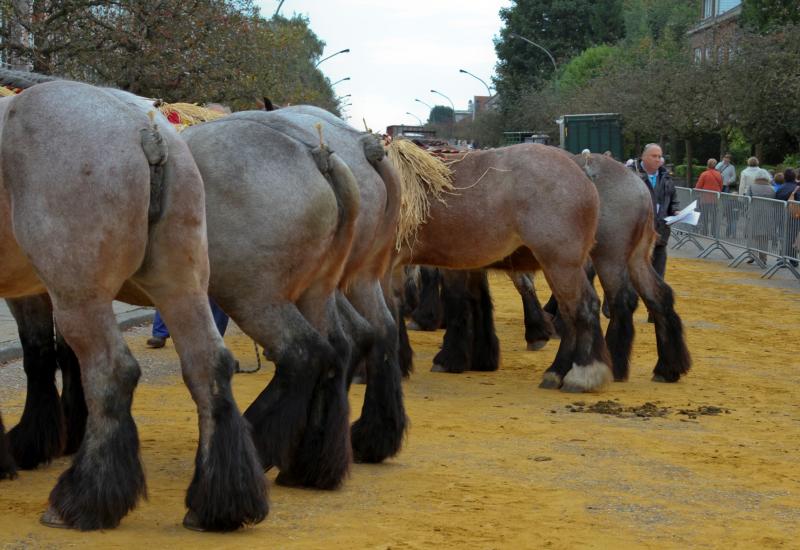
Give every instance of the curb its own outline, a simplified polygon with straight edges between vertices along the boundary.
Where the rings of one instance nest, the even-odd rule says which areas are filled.
[[[152,322],[154,315],[154,310],[148,308],[128,311],[122,313],[117,316],[118,326],[123,331],[136,326]],[[0,345],[0,363],[16,360],[22,357],[23,354],[20,342],[17,340],[9,342]]]

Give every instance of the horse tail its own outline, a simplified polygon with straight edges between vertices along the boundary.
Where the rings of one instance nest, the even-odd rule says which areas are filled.
[[[658,355],[658,359],[654,372],[653,381],[676,382],[680,377],[688,372],[691,366],[691,357],[686,345],[682,322],[674,308],[674,295],[670,286],[656,273],[651,263],[651,255],[656,236],[653,226],[653,210],[648,208],[649,214],[640,222],[634,242],[633,251],[628,260],[629,274],[634,287],[643,300],[654,320]]]
[[[355,177],[346,163],[326,146],[322,144],[312,150],[312,155],[318,168],[328,181],[336,197],[338,209],[338,223],[331,249],[342,255],[342,262],[336,262],[338,269],[343,269],[346,258],[349,254],[355,232],[355,227],[360,205],[360,193]]]
[[[150,195],[148,213],[148,223],[152,224],[159,220],[161,216],[163,203],[164,173],[164,167],[168,158],[168,147],[166,141],[158,130],[158,126],[154,121],[154,111],[148,113],[150,123],[148,127],[141,129],[141,146],[150,167]]]

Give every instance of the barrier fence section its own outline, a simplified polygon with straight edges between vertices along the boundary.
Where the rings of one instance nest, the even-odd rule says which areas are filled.
[[[698,257],[706,257],[718,250],[729,259],[731,267],[737,267],[745,261],[755,263],[765,271],[761,278],[769,278],[782,269],[787,269],[800,281],[798,266],[800,259],[800,201],[787,201],[678,187],[675,194],[682,208],[696,200],[701,216],[698,225],[694,226],[684,223],[676,223],[673,227],[673,235],[677,241],[671,247],[676,249],[690,242],[699,250]],[[775,263],[768,267],[768,261],[770,257],[775,259]],[[731,250],[738,253],[736,257]]]

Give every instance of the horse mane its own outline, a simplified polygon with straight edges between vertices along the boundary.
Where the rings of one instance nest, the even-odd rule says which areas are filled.
[[[418,227],[426,222],[430,214],[431,197],[445,204],[443,194],[454,191],[452,170],[443,162],[407,139],[398,139],[391,142],[387,149],[387,157],[398,172],[401,183],[401,205],[396,238],[396,249],[400,250],[403,245],[412,247],[416,237]]]

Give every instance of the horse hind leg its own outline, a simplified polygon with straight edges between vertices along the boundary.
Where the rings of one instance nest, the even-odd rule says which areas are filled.
[[[168,326],[180,359],[183,378],[198,408],[200,435],[193,477],[184,500],[188,510],[183,522],[184,526],[193,530],[230,531],[246,525],[261,522],[267,515],[266,485],[247,423],[240,414],[232,394],[231,385],[235,364],[232,354],[226,349],[214,323],[207,296],[204,292],[175,296],[167,288],[149,287],[148,291]]]
[[[17,323],[23,354],[23,365],[27,379],[27,395],[23,413],[19,422],[8,434],[9,444],[16,463],[21,469],[32,469],[61,455],[65,445],[65,423],[60,400],[55,383],[55,373],[57,364],[54,343],[52,308],[49,297],[45,295],[6,300],[9,308]]]
[[[537,296],[531,275],[524,273],[509,272],[509,276],[522,300],[525,330],[525,338],[528,351],[536,351],[542,349],[556,332],[551,321],[545,315]]]
[[[638,297],[630,281],[626,265],[615,258],[602,259],[595,256],[593,260],[603,286],[605,301],[609,308],[610,319],[606,333],[606,342],[612,361],[613,372],[615,381],[628,381],[630,365],[630,356],[635,334],[633,319],[633,314],[638,304]]]
[[[349,423],[349,402],[347,396],[347,381],[350,364],[360,360],[359,356],[370,347],[371,334],[356,332],[346,335],[335,294],[331,294],[325,298],[317,296],[310,300],[306,297],[298,304],[303,314],[328,342],[334,351],[334,356],[329,356],[320,370],[308,404],[308,410],[304,430],[287,466],[282,468],[275,483],[291,486],[305,486],[326,489],[338,488],[348,473],[352,458]]]
[[[486,270],[481,270],[468,273],[468,285],[470,294],[474,297],[473,320],[474,325],[473,332],[475,336],[472,343],[472,370],[481,371],[497,371],[500,364],[500,349],[494,322],[493,304],[488,282],[488,275]]]
[[[442,280],[442,276],[440,272],[437,268],[425,267],[420,267],[419,302],[417,306],[413,311],[411,315],[409,330],[434,331],[440,328],[442,323],[444,314],[442,300],[440,293],[440,284]]]
[[[139,444],[137,432],[130,410],[134,390],[140,374],[139,366],[126,346],[118,329],[110,300],[86,302],[71,307],[61,306],[55,299],[55,315],[58,324],[80,360],[89,414],[87,434],[70,468],[62,474],[50,495],[50,507],[41,520],[48,525],[66,525],[83,530],[111,528],[116,526],[127,512],[134,508],[139,498],[146,493],[144,474],[139,457]]]
[[[0,416],[0,480],[5,479],[13,479],[17,476],[15,464],[12,455],[11,455],[7,438],[1,415]]]
[[[397,314],[388,308],[395,305],[385,295],[378,280],[361,280],[352,285],[348,297],[355,308],[371,325],[375,332],[375,340],[366,362],[367,384],[360,418],[350,427],[354,461],[366,463],[378,463],[397,454],[401,448],[408,420],[405,413],[401,381],[402,377],[399,363]],[[391,288],[387,282],[386,289]]]
[[[630,260],[629,268],[632,282],[637,292],[644,302],[655,321],[655,333],[657,345],[658,360],[654,369],[653,382],[676,382],[689,371],[691,364],[691,357],[686,345],[682,322],[674,307],[674,295],[672,289],[653,269],[650,259],[650,244],[647,239],[641,238]]]
[[[85,435],[88,412],[82,386],[79,362],[74,352],[56,326],[56,359],[62,375],[62,385],[61,402],[66,424],[66,440],[64,450],[64,455],[70,455],[77,452]]]
[[[600,302],[583,269],[579,267],[557,266],[541,262],[546,276],[559,304],[559,310],[565,321],[565,331],[554,362],[544,375],[541,387],[558,387],[567,392],[586,392],[599,390],[612,380],[612,373],[608,353],[599,322],[599,312]]]
[[[469,272],[446,270],[442,272],[442,297],[444,305],[444,313],[447,326],[440,351],[434,356],[432,372],[461,373],[472,369],[472,354],[475,338],[475,297],[470,295],[468,284]]]

